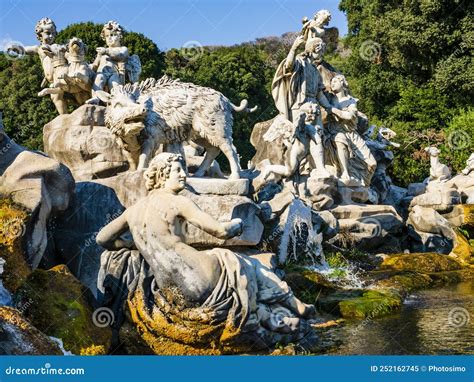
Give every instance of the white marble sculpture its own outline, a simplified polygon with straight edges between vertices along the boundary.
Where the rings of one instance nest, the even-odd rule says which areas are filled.
[[[304,17],[302,21],[303,25],[302,32],[301,32],[305,39],[306,40],[311,39],[316,37],[321,38],[325,35],[326,29],[325,27],[328,25],[331,20],[331,13],[327,10],[321,10],[316,13],[311,20],[306,17]]]
[[[97,91],[107,90],[110,91],[115,85],[124,85],[127,81],[133,83],[138,82],[141,71],[141,63],[137,55],[130,55],[127,47],[122,45],[123,34],[124,30],[116,21],[110,21],[104,24],[101,34],[101,38],[106,42],[107,47],[97,47],[97,57],[92,65],[92,69],[96,74],[93,86],[92,93],[93,97],[86,102],[91,103],[98,103],[100,99],[96,94]]]
[[[221,93],[212,89],[171,79],[165,76],[158,80],[150,78],[136,85],[115,86],[111,94],[103,92],[95,92],[107,104],[106,117],[106,125],[119,139],[125,140],[135,136],[137,144],[125,144],[123,149],[133,152],[133,159],[132,168],[145,168],[159,145],[165,145],[165,151],[175,152],[184,155],[183,142],[192,141],[206,148],[206,156],[195,174],[199,177],[204,175],[221,150],[227,158],[231,169],[230,179],[240,179],[240,167],[238,154],[233,144],[232,135],[233,111],[244,111],[251,112],[256,110],[247,108],[247,101],[243,100],[240,106],[235,106]],[[143,129],[145,133],[139,141],[138,136]]]
[[[66,59],[67,46],[54,43],[57,33],[56,24],[49,18],[43,18],[37,22],[35,29],[36,35],[41,44],[37,46],[26,46],[24,51],[28,54],[38,54],[44,71],[44,78],[42,83],[42,87],[51,84],[58,83],[68,72],[68,63]],[[51,98],[59,114],[67,114],[67,102],[64,98],[64,92],[51,93]]]
[[[76,102],[80,105],[84,104],[89,99],[91,94],[92,84],[95,74],[85,59],[86,50],[86,46],[80,38],[73,38],[68,42],[65,57],[68,63],[67,72],[57,76],[57,81],[50,84],[50,87],[44,89],[38,93],[39,96],[52,95],[57,95],[61,98],[64,98],[64,93],[72,94],[75,98]]]
[[[426,149],[424,150],[430,154],[430,175],[426,182],[443,182],[451,179],[451,171],[449,167],[439,161],[440,150],[435,147],[432,146],[424,148]]]
[[[357,100],[349,94],[348,83],[343,75],[336,75],[331,82],[331,89],[334,95],[331,99],[331,103],[334,107],[332,113],[329,117],[328,128],[329,132],[332,136],[336,147],[336,154],[337,160],[336,167],[339,167],[341,172],[337,175],[343,183],[353,186],[357,185],[362,186],[369,186],[373,174],[377,165],[376,161],[365,141],[357,130],[358,126],[358,117]]]
[[[319,177],[323,178],[331,176],[324,166],[324,150],[322,141],[323,125],[320,106],[324,107],[330,114],[332,107],[324,93],[324,84],[316,66],[322,59],[325,47],[324,42],[319,38],[313,38],[305,42],[303,35],[299,35],[295,40],[286,59],[280,64],[274,77],[272,85],[272,94],[278,111],[288,120],[292,122],[298,118],[302,108],[308,109],[312,104],[315,123],[309,147],[316,171]],[[296,54],[298,48],[304,44],[304,53]]]
[[[228,238],[241,234],[243,222],[239,219],[223,222],[219,222],[203,211],[189,198],[179,194],[185,188],[186,176],[183,159],[179,154],[163,153],[155,157],[145,173],[146,185],[149,191],[148,195],[129,208],[119,217],[104,227],[97,236],[97,242],[110,251],[103,254],[100,280],[104,281],[109,272],[113,273],[128,249],[136,247],[151,271],[153,281],[138,285],[141,295],[154,294],[155,305],[150,308],[150,314],[157,314],[156,310],[167,308],[161,312],[168,317],[177,315],[194,325],[212,325],[218,328],[222,322],[227,331],[248,333],[258,339],[262,330],[266,332],[266,342],[278,340],[278,333],[295,334],[301,332],[300,317],[306,317],[315,313],[314,306],[305,304],[294,297],[286,283],[282,281],[271,271],[256,260],[223,248],[198,250],[184,243],[183,236],[183,222],[194,225],[214,236]],[[272,312],[278,305],[288,309],[288,315],[275,316]],[[126,278],[135,288],[133,269],[129,269]],[[133,238],[133,243],[120,237],[129,229]],[[173,290],[173,295],[167,295],[168,290]],[[219,341],[225,342],[224,333]],[[164,337],[170,334],[161,332]]]

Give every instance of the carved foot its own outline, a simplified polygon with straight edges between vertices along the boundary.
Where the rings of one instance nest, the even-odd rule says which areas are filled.
[[[84,103],[88,104],[93,105],[99,105],[100,101],[101,100],[97,97],[93,97],[89,99]]]

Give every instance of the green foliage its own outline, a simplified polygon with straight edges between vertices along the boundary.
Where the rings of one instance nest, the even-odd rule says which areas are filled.
[[[0,110],[3,110],[3,120],[6,132],[13,139],[17,142],[31,149],[42,149],[42,127],[56,116],[56,112],[54,106],[49,97],[38,97],[37,94],[41,89],[41,84],[43,77],[43,72],[38,57],[24,57],[23,59],[11,60],[7,59],[4,55],[0,55]]]
[[[466,167],[466,161],[474,150],[474,110],[473,106],[468,108],[459,110],[454,117],[443,131],[447,143],[442,148],[442,152],[447,161],[457,173]]]
[[[460,112],[456,111],[474,103],[474,69],[472,52],[474,45],[473,17],[474,3],[470,2],[437,0],[402,1],[388,0],[341,0],[339,7],[348,17],[348,35],[343,42],[352,52],[341,68],[347,75],[353,94],[360,99],[359,107],[373,119],[378,119],[398,133],[396,140],[403,145],[397,152],[391,174],[394,182],[402,185],[421,180],[428,175],[429,157],[421,150],[428,145],[437,143],[441,148],[445,158],[456,170],[462,167],[461,163],[472,148],[472,138],[468,148],[452,151],[446,139],[453,130],[444,130],[451,125],[450,119]],[[472,136],[472,129],[465,120],[453,127],[459,135]]]

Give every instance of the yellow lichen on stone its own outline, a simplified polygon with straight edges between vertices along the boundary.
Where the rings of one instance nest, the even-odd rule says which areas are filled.
[[[450,255],[457,258],[460,261],[465,264],[472,264],[474,255],[474,247],[466,237],[460,232],[456,230],[456,237],[455,246],[452,251]]]
[[[102,345],[91,345],[91,346],[84,348],[81,349],[79,354],[82,355],[103,355],[107,354],[105,347]]]
[[[192,328],[184,326],[177,317],[170,314],[169,317],[165,317],[155,305],[151,315],[144,303],[145,299],[141,291],[137,290],[132,297],[128,301],[128,307],[132,322],[136,325],[138,333],[155,354],[164,355],[217,355],[222,353],[215,345],[214,347],[210,339],[213,337],[218,339],[219,335],[222,330],[222,325],[201,325],[197,324]]]
[[[409,254],[400,254],[388,256],[384,259],[380,269],[390,269],[402,271],[409,271],[425,273],[444,271],[457,270],[462,268],[461,264],[453,258],[449,256],[436,253],[413,253]]]
[[[3,283],[9,291],[14,293],[32,271],[26,260],[23,248],[23,236],[26,230],[26,225],[29,218],[29,213],[24,209],[14,204],[8,199],[0,199],[0,257],[6,261],[4,265],[4,272],[2,276]]]

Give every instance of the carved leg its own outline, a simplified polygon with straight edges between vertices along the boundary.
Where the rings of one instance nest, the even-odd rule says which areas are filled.
[[[220,152],[219,148],[211,146],[207,146],[209,147],[206,147],[206,152],[204,160],[202,162],[197,170],[195,174],[196,177],[203,177],[208,169],[209,169],[211,165],[214,160],[218,155]]]
[[[62,90],[60,93],[56,94],[51,94],[51,98],[59,114],[67,114],[67,104],[65,100],[63,99],[63,95]]]
[[[240,179],[240,172],[241,170],[239,162],[239,158],[235,148],[231,142],[226,141],[226,142],[220,145],[220,149],[228,159],[231,169],[231,174],[228,179]]]
[[[345,144],[340,142],[336,142],[337,151],[338,155],[339,162],[341,166],[342,171],[341,175],[341,179],[348,180],[350,179],[349,168],[349,153]]]

